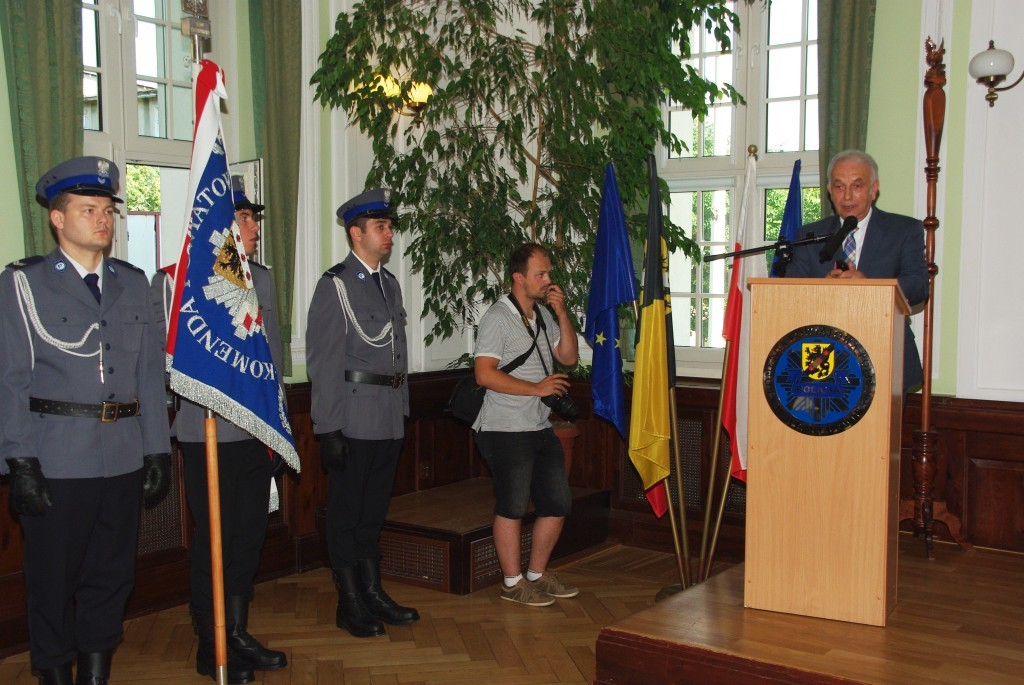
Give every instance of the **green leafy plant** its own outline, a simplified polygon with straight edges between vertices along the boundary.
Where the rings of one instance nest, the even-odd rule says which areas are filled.
[[[687,59],[692,31],[706,30],[727,50],[729,27],[737,21],[723,0],[685,0],[649,2],[630,0],[366,0],[339,16],[312,80],[321,104],[346,111],[351,123],[370,138],[375,158],[366,183],[393,188],[405,214],[401,228],[413,235],[405,257],[422,277],[425,299],[423,314],[434,322],[426,340],[443,339],[476,321],[477,308],[495,301],[503,292],[507,256],[521,242],[538,241],[551,251],[555,281],[562,285],[575,316],[585,308],[605,165],[614,161],[631,236],[642,241],[647,193],[646,156],[658,146],[679,152],[684,144],[666,127],[663,108],[669,102],[705,116],[709,103],[724,97],[741,101],[735,89],[702,79]],[[671,249],[681,249],[696,257],[695,244],[666,218],[665,236]],[[409,94],[419,82],[432,86],[434,93],[425,107],[411,110]]]

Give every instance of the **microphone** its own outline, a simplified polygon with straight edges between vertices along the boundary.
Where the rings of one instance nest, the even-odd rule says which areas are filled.
[[[858,222],[857,218],[851,215],[846,217],[843,222],[842,227],[831,235],[820,252],[819,257],[821,263],[824,263],[832,259],[837,249],[841,246],[848,235],[857,228]]]

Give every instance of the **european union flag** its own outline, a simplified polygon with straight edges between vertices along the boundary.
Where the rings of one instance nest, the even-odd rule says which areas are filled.
[[[637,297],[636,284],[622,203],[618,188],[613,164],[609,163],[606,170],[594,257],[584,334],[593,349],[592,377],[591,386],[595,414],[613,423],[622,436],[626,437],[626,425],[618,312],[618,305],[634,301]]]
[[[790,185],[780,229],[780,238],[791,242],[797,239],[798,231],[802,224],[802,193],[799,180],[801,164],[801,160],[797,159],[794,164]],[[772,261],[771,276],[776,277],[784,275],[780,270],[781,265],[777,254]]]

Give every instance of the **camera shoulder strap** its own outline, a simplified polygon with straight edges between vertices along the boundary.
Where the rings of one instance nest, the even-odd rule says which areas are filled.
[[[535,333],[531,325],[522,308],[512,293],[508,293],[508,297],[518,312],[525,327],[533,340],[533,345],[530,350],[537,346],[537,340],[540,333]],[[547,335],[546,327],[543,321],[543,313],[535,306],[535,310],[538,326],[543,332],[553,358],[553,350]],[[543,356],[538,348],[538,354],[546,377],[550,375]]]

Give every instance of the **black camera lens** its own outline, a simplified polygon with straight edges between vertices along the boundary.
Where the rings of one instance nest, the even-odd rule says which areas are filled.
[[[579,417],[579,411],[578,407],[572,398],[567,395],[551,395],[541,398],[543,403],[554,411],[565,420],[572,422],[576,421]]]

